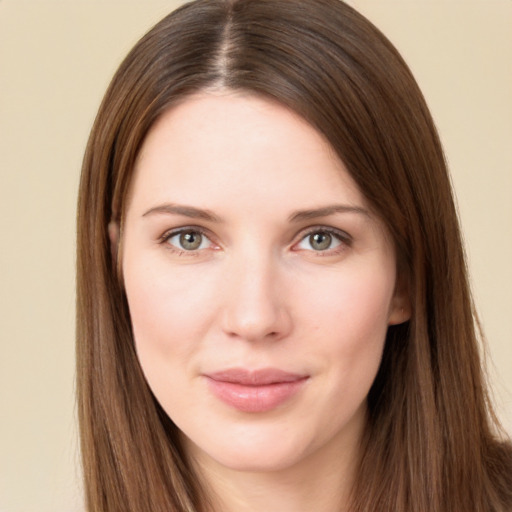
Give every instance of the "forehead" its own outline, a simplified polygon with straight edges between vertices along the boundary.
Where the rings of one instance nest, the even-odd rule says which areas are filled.
[[[153,201],[180,201],[189,204],[199,201],[212,208],[225,207],[240,200],[247,205],[282,204],[292,200],[304,207],[316,207],[318,202],[344,202],[362,206],[365,202],[364,197],[338,157],[322,135],[298,115],[276,102],[252,95],[222,91],[197,94],[186,99],[163,114],[148,133],[137,159],[132,187],[132,198],[135,202],[144,197]]]

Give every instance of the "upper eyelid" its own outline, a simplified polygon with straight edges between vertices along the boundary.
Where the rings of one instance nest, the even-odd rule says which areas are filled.
[[[299,241],[311,234],[319,232],[325,232],[337,236],[345,241],[352,241],[353,237],[346,231],[341,229],[328,226],[316,225],[306,228],[302,229],[294,238],[298,238]]]
[[[160,241],[161,240],[165,240],[184,232],[189,231],[195,231],[208,238],[211,239],[210,231],[206,229],[199,226],[191,225],[183,226],[176,228],[172,228],[165,231],[162,235],[158,237]]]

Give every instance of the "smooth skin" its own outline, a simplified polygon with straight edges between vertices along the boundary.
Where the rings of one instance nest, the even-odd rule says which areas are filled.
[[[302,118],[275,102],[257,96],[223,90],[198,93],[163,114],[150,131],[138,156],[122,233],[113,225],[112,242],[119,250],[138,356],[147,381],[158,401],[182,432],[184,447],[217,512],[338,512],[344,510],[359,455],[359,443],[366,416],[366,397],[379,367],[388,326],[406,321],[410,317],[406,292],[397,286],[396,256],[389,235],[326,140]],[[290,399],[267,412],[243,412],[219,399],[209,388],[205,375],[231,368],[259,369],[271,367],[308,377],[302,387]]]

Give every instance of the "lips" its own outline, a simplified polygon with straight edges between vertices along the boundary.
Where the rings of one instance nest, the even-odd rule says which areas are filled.
[[[309,376],[301,374],[292,373],[272,368],[261,369],[253,371],[241,368],[234,368],[203,375],[207,381],[209,390],[217,398],[226,404],[242,412],[259,413],[270,411],[290,400],[302,389]]]

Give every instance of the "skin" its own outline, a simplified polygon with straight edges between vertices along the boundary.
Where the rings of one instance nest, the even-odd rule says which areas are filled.
[[[396,285],[396,260],[393,246],[381,221],[373,215],[364,197],[324,138],[302,119],[277,103],[251,95],[218,90],[192,96],[163,115],[149,133],[138,157],[121,237],[117,225],[111,230],[114,247],[120,241],[122,268],[139,360],[154,395],[180,429],[185,450],[204,486],[209,490],[215,511],[343,511],[353,479],[366,412],[365,399],[378,370],[388,326],[408,320],[408,302]],[[304,385],[289,400],[266,412],[244,412],[226,404],[210,391],[205,374],[235,367],[254,369],[271,367],[307,376]],[[179,229],[187,228],[199,246],[184,248]],[[316,246],[312,233],[326,243]]]

